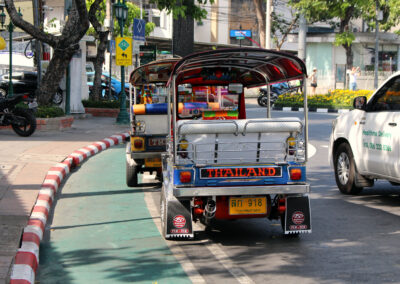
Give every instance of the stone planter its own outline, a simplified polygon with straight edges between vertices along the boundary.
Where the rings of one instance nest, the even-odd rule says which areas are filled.
[[[66,117],[46,118],[37,118],[37,129],[35,130],[44,131],[63,130],[71,128],[71,126],[74,120],[73,116],[64,116]]]
[[[92,116],[99,117],[117,117],[120,111],[120,109],[118,108],[90,108],[86,107],[85,110],[86,114],[91,114]],[[129,109],[127,109],[128,114],[129,113]]]
[[[61,131],[66,129],[70,129],[74,119],[72,116],[64,116],[66,117],[46,118],[37,118],[36,120],[37,124],[36,131],[52,131],[56,130]],[[0,126],[0,130],[3,129],[11,129],[11,126]]]
[[[119,112],[119,109],[117,108],[85,108],[85,112],[88,114],[90,114],[95,117],[117,117]]]

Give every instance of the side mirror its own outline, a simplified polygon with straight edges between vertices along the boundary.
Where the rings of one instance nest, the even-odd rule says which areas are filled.
[[[353,107],[354,109],[365,110],[366,108],[367,98],[364,96],[359,96],[355,98],[353,102]]]

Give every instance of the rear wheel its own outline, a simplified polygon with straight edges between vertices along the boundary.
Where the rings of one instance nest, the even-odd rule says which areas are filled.
[[[335,159],[334,158],[334,163],[335,177],[336,183],[340,191],[344,194],[356,194],[360,193],[363,188],[355,186],[355,176],[356,172],[354,160],[352,152],[350,146],[346,143],[341,143],[338,147],[334,155]]]
[[[13,129],[19,136],[26,137],[32,135],[36,128],[36,119],[32,112],[30,110],[21,108],[16,108],[13,112],[14,117],[13,121],[11,125]]]
[[[138,184],[138,176],[137,165],[134,163],[132,166],[127,160],[126,162],[126,182],[129,187],[136,187]]]
[[[58,88],[57,92],[53,95],[52,100],[53,103],[58,105],[62,103],[63,99],[63,90],[62,92],[61,88]]]
[[[6,98],[7,94],[7,91],[5,89],[1,88],[0,89],[0,100],[2,98]]]
[[[260,94],[260,95],[257,100],[259,105],[259,106],[263,107],[267,107],[268,105],[268,100],[267,96],[263,95]]]

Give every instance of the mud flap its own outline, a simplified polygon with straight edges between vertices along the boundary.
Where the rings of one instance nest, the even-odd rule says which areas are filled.
[[[192,226],[192,216],[191,211],[190,200],[179,200],[173,197],[173,200],[167,200],[167,224],[166,233],[165,237],[168,239],[173,238],[188,238],[192,239],[194,236]]]
[[[288,196],[286,200],[286,210],[285,215],[284,234],[311,233],[311,214],[309,198],[308,196],[304,196],[292,197]]]

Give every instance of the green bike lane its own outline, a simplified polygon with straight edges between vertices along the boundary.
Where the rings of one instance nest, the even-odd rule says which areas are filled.
[[[89,159],[70,175],[62,187],[58,192],[52,216],[47,225],[44,239],[40,248],[40,262],[37,279],[40,283],[172,283],[192,283],[160,234],[147,208],[142,188],[130,188],[125,185],[125,147],[121,145],[107,150]]]

